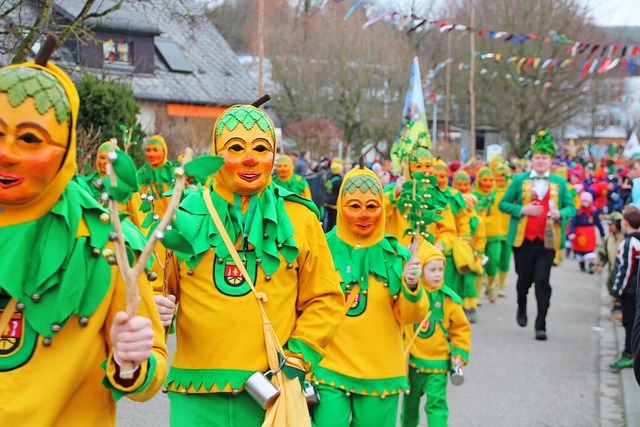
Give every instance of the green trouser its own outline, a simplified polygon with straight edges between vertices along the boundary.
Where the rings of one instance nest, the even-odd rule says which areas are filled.
[[[447,402],[447,383],[448,377],[447,373],[420,373],[414,368],[409,368],[409,379],[411,390],[410,394],[405,394],[403,398],[403,405],[401,421],[402,427],[414,427],[418,426],[420,417],[420,400],[422,395],[426,394],[427,399],[424,407],[427,419],[427,423],[429,427],[446,427],[449,413]]]
[[[170,426],[176,427],[260,427],[264,421],[265,412],[247,392],[241,392],[236,395],[228,393],[185,394],[169,392],[170,404]]]
[[[486,273],[488,277],[495,277],[498,273],[499,269],[499,265],[501,258],[501,241],[493,241],[491,242],[487,242],[485,249],[485,255],[489,258],[488,262],[484,266]]]
[[[476,284],[476,280],[477,274],[471,272],[463,275],[463,289],[462,291],[466,298],[474,298],[478,297],[477,292]]]
[[[327,385],[319,384],[317,390],[321,401],[313,409],[313,426],[318,427],[395,427],[397,418],[399,395],[389,395],[385,397],[360,395],[352,393],[348,394],[344,391]]]
[[[499,266],[499,271],[504,272],[509,272],[512,254],[512,246],[508,244],[506,240],[501,241],[501,248]]]
[[[444,283],[455,292],[462,298],[468,297],[471,295],[465,295],[464,292],[465,290],[463,280],[463,275],[459,273],[455,266],[453,256],[447,254],[446,258],[446,262],[444,274]]]

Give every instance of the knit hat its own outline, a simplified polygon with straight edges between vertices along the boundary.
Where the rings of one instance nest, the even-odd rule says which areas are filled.
[[[546,154],[554,158],[556,155],[553,136],[550,135],[549,130],[548,129],[538,131],[534,137],[534,141],[532,145],[530,151],[531,156],[536,153]]]
[[[586,191],[585,191],[580,194],[580,201],[583,202],[588,202],[586,203],[592,204],[593,202],[593,195],[590,193]]]

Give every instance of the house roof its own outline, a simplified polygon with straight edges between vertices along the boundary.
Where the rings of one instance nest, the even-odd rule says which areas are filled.
[[[101,74],[105,72],[126,77],[131,84],[135,97],[140,100],[205,105],[231,105],[239,103],[249,103],[257,98],[257,84],[238,60],[235,54],[204,13],[204,3],[195,0],[167,1],[161,0],[123,1],[121,8],[101,18],[91,20],[87,24],[103,30],[153,36],[176,43],[180,51],[192,66],[194,71],[189,73],[172,71],[156,48],[154,58],[155,71],[151,73],[133,73],[129,70],[118,71],[109,69],[87,70]],[[77,16],[86,2],[85,0],[55,0],[55,9],[64,17],[71,19]],[[115,5],[116,0],[103,0],[94,4],[91,11],[96,12],[103,11]]]

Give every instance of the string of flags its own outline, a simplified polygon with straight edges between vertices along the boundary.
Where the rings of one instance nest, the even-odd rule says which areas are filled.
[[[604,43],[600,43],[567,39],[564,35],[552,30],[546,36],[533,33],[521,33],[498,30],[485,26],[471,26],[446,20],[433,20],[413,14],[407,15],[380,6],[367,1],[354,1],[344,17],[345,21],[349,19],[357,9],[361,7],[365,9],[365,14],[369,19],[363,24],[363,28],[367,28],[376,23],[382,21],[392,22],[396,24],[399,31],[406,29],[410,32],[427,25],[436,25],[441,33],[456,31],[463,33],[475,32],[478,36],[493,40],[501,40],[514,44],[518,44],[533,40],[540,41],[544,43],[558,43],[566,45],[568,53],[573,57],[587,53],[587,60],[591,61],[589,67],[596,61],[596,67],[602,66],[604,62],[609,61],[605,68],[616,60],[628,59],[640,55],[640,44]],[[590,58],[605,58],[603,59],[592,59]]]

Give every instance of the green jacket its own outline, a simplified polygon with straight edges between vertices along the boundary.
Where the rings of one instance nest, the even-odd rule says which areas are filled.
[[[521,216],[522,207],[531,201],[534,190],[533,182],[530,177],[530,172],[524,172],[514,176],[511,182],[499,204],[499,209],[511,216],[507,239],[508,244],[518,247],[522,244],[528,216]],[[559,236],[557,249],[564,247],[565,241],[565,233],[561,226],[563,219],[573,217],[576,213],[575,206],[571,195],[568,189],[568,182],[564,178],[550,173],[549,180],[549,185],[550,195],[561,215],[561,220],[556,223],[556,236]]]

